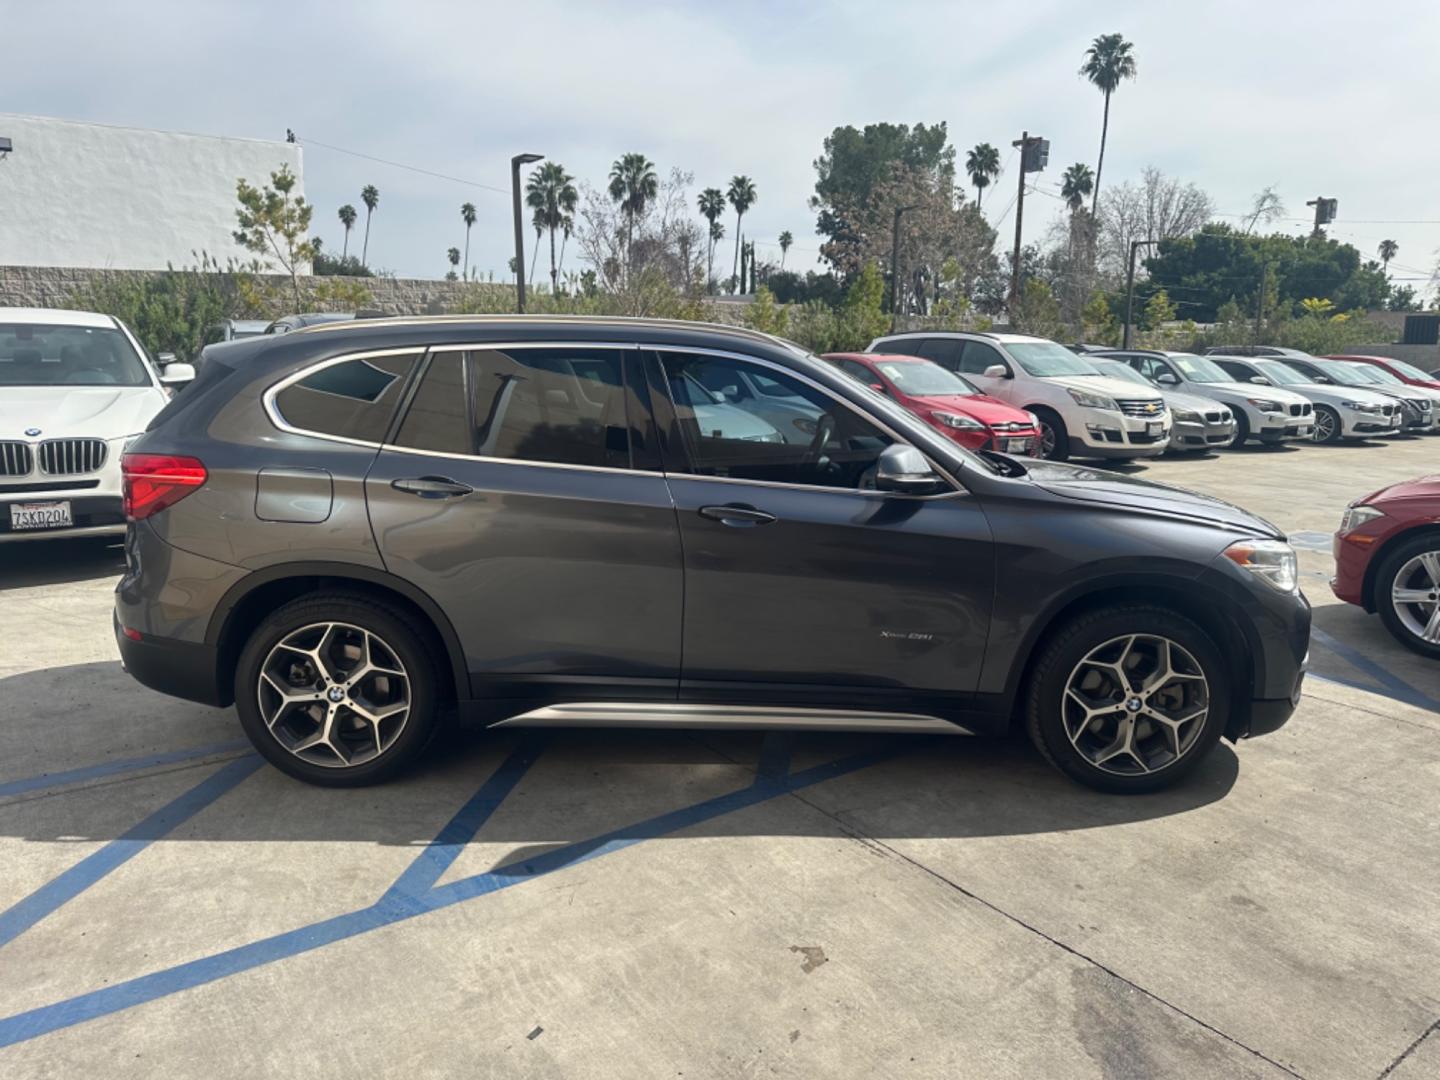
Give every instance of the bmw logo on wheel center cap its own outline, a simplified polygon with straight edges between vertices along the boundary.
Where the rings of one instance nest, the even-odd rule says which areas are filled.
[[[343,688],[338,686],[333,686],[327,691],[327,696],[330,701],[335,703],[339,703],[343,701],[345,697],[345,692]]]

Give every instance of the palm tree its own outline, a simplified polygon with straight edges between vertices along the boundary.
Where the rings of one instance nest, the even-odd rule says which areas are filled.
[[[711,279],[710,284],[713,292],[714,285],[713,276],[713,252],[716,245],[719,241],[723,239],[725,228],[722,222],[717,221],[710,221],[709,232],[709,240],[711,255]]]
[[[641,153],[627,153],[613,163],[609,178],[608,192],[613,201],[621,205],[626,218],[626,246],[625,259],[627,276],[631,255],[634,221],[658,195],[658,179],[654,171],[654,165]]]
[[[726,206],[725,194],[721,189],[712,187],[703,190],[698,197],[698,204],[700,212],[710,224],[707,257],[707,286],[713,293],[713,256],[715,244],[718,238],[715,227],[720,216],[724,213]]]
[[[467,201],[460,209],[463,221],[466,229],[464,255],[464,264],[466,268],[464,275],[468,281],[469,273],[469,265],[468,254],[471,229],[477,218],[476,207]]]
[[[785,258],[789,248],[793,243],[793,235],[787,230],[781,233],[778,239],[778,243],[782,251],[781,268],[783,271]]]
[[[344,229],[344,244],[342,250],[342,261],[348,254],[348,236],[357,219],[357,212],[353,205],[346,204],[339,208],[338,217]]]
[[[451,265],[451,269],[447,275],[447,279],[454,280],[458,277],[456,269],[459,265],[461,260],[461,253],[459,249],[455,247],[450,247],[447,252],[447,259]]]
[[[529,286],[533,290],[535,268],[538,261],[538,255],[540,247],[540,241],[545,228],[543,216],[541,210],[535,208],[532,212],[532,224],[536,233],[536,239],[532,255],[532,261],[528,276]]]
[[[1080,210],[1086,197],[1091,194],[1094,182],[1094,175],[1085,163],[1075,163],[1066,170],[1062,177],[1061,196],[1066,202],[1072,214]]]
[[[368,239],[371,216],[378,205],[379,195],[378,190],[372,185],[366,185],[361,191],[361,199],[367,209],[366,225],[362,250],[362,264],[368,265]]]
[[[563,262],[565,250],[569,238],[572,234],[574,229],[574,219],[573,214],[566,214],[561,221],[562,239],[559,261],[559,269],[563,272]]]
[[[1099,89],[1104,94],[1104,109],[1099,157],[1097,161],[1093,192],[1092,211],[1097,207],[1108,127],[1108,115],[1111,95],[1124,79],[1135,79],[1137,68],[1132,52],[1132,43],[1125,41],[1122,34],[1116,33],[1098,36],[1087,51],[1079,74]]]
[[[537,224],[542,222],[550,234],[550,255],[552,291],[558,292],[558,265],[556,257],[555,235],[557,230],[565,227],[578,206],[578,193],[573,183],[573,177],[566,173],[563,166],[555,162],[547,162],[530,173],[526,188],[526,202],[533,210]]]
[[[990,143],[980,143],[967,153],[966,170],[977,192],[976,207],[979,208],[984,189],[998,177],[1001,167],[999,151]]]
[[[738,275],[741,234],[740,229],[743,215],[757,199],[756,189],[751,179],[743,175],[738,175],[732,178],[727,191],[727,197],[731,206],[735,209],[737,216],[737,225],[735,255],[732,268],[732,276]]]
[[[1395,256],[1398,252],[1398,245],[1393,239],[1384,239],[1379,246],[1378,253],[1382,262],[1382,272],[1388,273],[1388,264]]]

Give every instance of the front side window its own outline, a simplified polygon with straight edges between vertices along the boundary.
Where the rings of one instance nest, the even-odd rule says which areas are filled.
[[[970,375],[983,375],[989,367],[998,365],[1010,370],[1002,355],[993,347],[982,342],[966,340],[964,346],[960,368],[961,372]]]
[[[1248,382],[1259,374],[1257,370],[1243,362],[1232,360],[1217,360],[1216,362],[1229,377],[1233,381]]]
[[[0,386],[114,386],[137,387],[152,385],[148,371],[127,336],[118,329],[57,324],[0,323]]]
[[[400,399],[405,383],[421,354],[415,351],[407,354],[354,358],[320,368],[275,394],[274,405],[281,418],[292,427],[306,432],[376,443],[383,441]]]
[[[665,351],[660,357],[687,462],[673,464],[674,471],[695,475],[838,488],[867,487],[880,453],[895,440],[849,407],[789,375],[739,359]],[[755,375],[785,388],[785,395],[734,396],[727,389],[752,383]]]

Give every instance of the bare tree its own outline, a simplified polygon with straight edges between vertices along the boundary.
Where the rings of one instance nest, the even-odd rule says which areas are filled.
[[[694,181],[693,174],[673,167],[668,176],[657,184],[656,196],[631,216],[606,193],[582,183],[573,236],[583,259],[595,270],[597,284],[606,291],[616,292],[624,288],[627,251],[631,275],[642,275],[647,269],[657,271],[675,288],[686,288],[694,278],[704,233],[689,215],[690,189]]]
[[[1285,215],[1286,207],[1273,185],[1268,185],[1253,198],[1251,212],[1242,219],[1244,226],[1243,230],[1246,235],[1252,234],[1258,223],[1268,226]]]
[[[1138,183],[1127,182],[1107,190],[1100,202],[1098,256],[1101,269],[1110,274],[1123,274],[1127,262],[1130,242],[1137,239],[1162,241],[1192,234],[1213,217],[1213,202],[1207,193],[1194,184],[1166,175],[1157,168],[1147,167]]]

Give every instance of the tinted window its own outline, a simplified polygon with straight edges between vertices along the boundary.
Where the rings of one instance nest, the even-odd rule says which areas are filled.
[[[665,352],[660,355],[689,465],[673,470],[697,475],[844,488],[867,486],[879,455],[893,440],[853,410],[800,381],[773,370],[734,359]],[[757,375],[785,388],[785,396],[732,396],[725,388],[743,386]]]
[[[961,354],[964,341],[957,339],[934,338],[925,340],[915,355],[934,361],[952,372],[960,370]]]
[[[382,441],[393,417],[407,377],[419,358],[419,353],[355,359],[321,368],[280,392],[275,399],[276,410],[288,424],[300,430],[376,443]]]
[[[461,352],[441,352],[433,355],[402,422],[395,441],[399,445],[416,449],[450,453],[473,453],[473,441],[466,382],[466,357]]]
[[[877,341],[870,351],[881,353],[889,353],[903,355],[920,355],[920,350],[926,343],[927,339],[917,338],[898,338]]]
[[[630,465],[622,349],[538,348],[505,350],[478,350],[469,354],[475,429],[475,451],[482,456],[583,466],[626,467]]]
[[[986,343],[966,340],[959,370],[966,374],[983,375],[987,368],[994,365],[1001,365],[1009,368],[1000,352]]]
[[[839,365],[844,372],[867,385],[879,385],[879,381],[873,372],[864,365],[855,361],[847,360],[840,360]]]
[[[1230,360],[1216,360],[1215,363],[1228,375],[1235,381],[1246,382],[1257,375],[1256,371],[1246,364],[1238,361]]]

